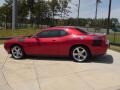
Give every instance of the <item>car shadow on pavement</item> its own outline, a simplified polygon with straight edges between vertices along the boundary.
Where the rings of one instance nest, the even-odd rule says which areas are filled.
[[[25,60],[29,60],[27,59],[32,60],[37,60],[50,61],[68,61],[66,62],[71,61],[73,62],[73,59],[68,57],[52,57],[38,56],[27,56]],[[104,55],[102,56],[94,57],[83,63],[99,63],[108,64],[112,64],[114,62],[113,59],[112,55]]]
[[[33,60],[41,60],[45,61],[43,60],[48,61],[73,61],[73,59],[69,57],[63,57],[51,56],[53,57],[49,56],[27,56],[26,59]]]
[[[104,56],[100,56],[92,58],[87,62],[95,63],[99,63],[108,64],[112,64],[114,61],[112,55],[102,55]]]

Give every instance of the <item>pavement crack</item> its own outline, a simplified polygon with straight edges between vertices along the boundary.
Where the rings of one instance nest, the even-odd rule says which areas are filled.
[[[35,72],[36,78],[39,88],[39,90],[42,90],[40,84],[38,72],[34,61],[33,62],[33,67]]]
[[[8,59],[8,54],[4,61],[0,69],[2,71]]]
[[[3,71],[1,71],[3,75],[4,80],[5,78],[6,84],[7,84],[10,89],[11,87],[11,90],[14,90],[9,83],[6,78]]]
[[[10,85],[5,76],[3,71],[4,67],[7,62],[8,58],[8,54],[4,61],[0,69],[1,72],[5,81],[6,81],[6,85],[7,84],[10,89],[11,87],[11,90],[14,90]],[[2,79],[2,78],[1,77],[1,79]]]

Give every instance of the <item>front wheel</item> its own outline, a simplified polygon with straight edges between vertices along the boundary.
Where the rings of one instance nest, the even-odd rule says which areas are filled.
[[[72,57],[75,61],[79,62],[83,62],[87,60],[89,56],[89,50],[88,52],[87,48],[80,46],[78,46],[72,49]]]
[[[20,46],[16,45],[12,47],[11,50],[12,57],[16,59],[22,59],[24,56],[24,52],[22,48]]]

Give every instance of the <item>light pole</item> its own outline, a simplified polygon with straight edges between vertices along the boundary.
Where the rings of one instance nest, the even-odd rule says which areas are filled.
[[[78,20],[78,26],[79,24],[79,20],[80,8],[80,0],[79,0],[78,7],[78,18],[77,16]]]
[[[98,10],[98,0],[96,1],[96,5],[95,16],[95,20],[97,20],[97,16]]]
[[[95,17],[95,28],[96,26],[95,31],[96,33],[97,23],[97,18],[98,10],[98,6],[101,2],[101,0],[96,0],[96,4]]]
[[[17,0],[13,0],[12,7],[12,30],[15,30],[16,28],[16,22],[17,24],[16,19],[17,14],[16,16],[17,12],[16,14],[17,8]]]
[[[111,11],[111,8],[112,0],[109,0],[109,4],[108,17],[108,23],[107,30],[107,34],[109,34],[110,24]]]

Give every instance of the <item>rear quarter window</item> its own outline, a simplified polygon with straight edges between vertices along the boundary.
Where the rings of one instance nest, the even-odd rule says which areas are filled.
[[[85,34],[89,34],[89,32],[87,32],[87,31],[80,28],[81,27],[76,27],[75,29],[81,33]]]

